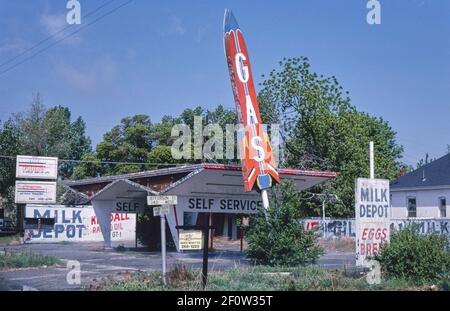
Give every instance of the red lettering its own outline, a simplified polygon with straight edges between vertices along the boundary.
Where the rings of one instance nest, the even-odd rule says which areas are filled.
[[[378,243],[374,243],[372,246],[372,250],[373,254],[377,253],[378,247]]]
[[[91,216],[91,225],[96,225],[97,224],[97,220],[96,216]]]
[[[362,236],[362,238],[360,239],[365,240],[367,239],[367,230],[369,229],[365,228],[364,228]]]
[[[387,238],[387,228],[384,228],[382,231],[382,240],[386,240]]]

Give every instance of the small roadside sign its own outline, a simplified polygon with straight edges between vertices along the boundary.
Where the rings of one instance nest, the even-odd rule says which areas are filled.
[[[147,205],[177,205],[177,196],[147,196]]]
[[[162,206],[157,206],[153,208],[153,215],[156,216],[167,215],[169,212],[169,207],[168,205],[164,205]]]
[[[58,158],[52,157],[43,157],[29,156],[17,155],[16,172],[16,178],[20,178],[41,179],[53,180],[57,179],[58,162]]]
[[[48,182],[26,181],[16,181],[15,194],[15,203],[25,204],[29,203],[52,204],[56,204],[56,182]]]
[[[198,230],[193,230],[189,231],[179,232],[179,249],[182,250],[199,250],[203,249],[203,235],[202,231]]]

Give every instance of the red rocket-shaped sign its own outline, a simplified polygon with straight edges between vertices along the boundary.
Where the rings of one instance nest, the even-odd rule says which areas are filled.
[[[243,173],[245,191],[249,192],[255,189],[255,183],[259,190],[263,191],[271,187],[274,181],[280,183],[280,178],[276,168],[276,164],[272,151],[266,126],[262,124],[257,97],[255,90],[248,51],[244,39],[243,34],[237,23],[236,19],[230,10],[226,10],[224,20],[224,43],[227,62],[239,121],[243,126],[242,130],[238,132],[238,141]]]

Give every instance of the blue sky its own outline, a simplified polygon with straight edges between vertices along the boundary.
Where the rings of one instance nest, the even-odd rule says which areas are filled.
[[[314,71],[327,75],[335,75],[345,89],[349,91],[352,102],[358,109],[385,118],[398,133],[398,141],[405,146],[405,163],[414,164],[428,151],[432,157],[443,156],[450,141],[450,0],[382,0],[382,25],[367,25],[366,20],[366,0],[224,1],[157,1],[135,0],[66,40],[5,73],[12,63],[0,67],[0,119],[5,120],[11,113],[25,110],[29,104],[33,93],[40,91],[47,106],[61,105],[70,107],[74,116],[82,116],[87,124],[88,133],[96,145],[104,133],[119,122],[122,117],[140,113],[147,114],[157,122],[163,114],[177,114],[187,107],[203,106],[213,107],[219,104],[234,108],[232,95],[223,51],[222,24],[224,9],[231,7],[245,33],[255,77],[259,83],[261,76],[277,66],[277,62],[284,57],[309,56]],[[0,0],[0,64],[66,26],[65,17],[67,12],[65,0]],[[81,26],[72,26],[68,32],[76,30],[128,0],[115,0],[95,14],[82,20]],[[80,0],[83,16],[103,4],[108,0]]]

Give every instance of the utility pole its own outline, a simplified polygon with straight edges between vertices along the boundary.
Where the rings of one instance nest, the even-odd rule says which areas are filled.
[[[160,215],[161,239],[161,243],[162,261],[162,278],[164,287],[167,287],[168,284],[167,279],[166,258],[166,237],[165,220],[165,216],[162,212]]]
[[[325,212],[325,199],[323,199],[322,202],[322,206],[323,222],[323,238],[327,237],[326,236],[326,232],[325,227],[326,229],[326,222],[325,224],[326,219]]]
[[[375,169],[374,158],[374,143],[372,140],[369,144],[370,162],[370,179],[374,179],[375,178],[374,167]]]

